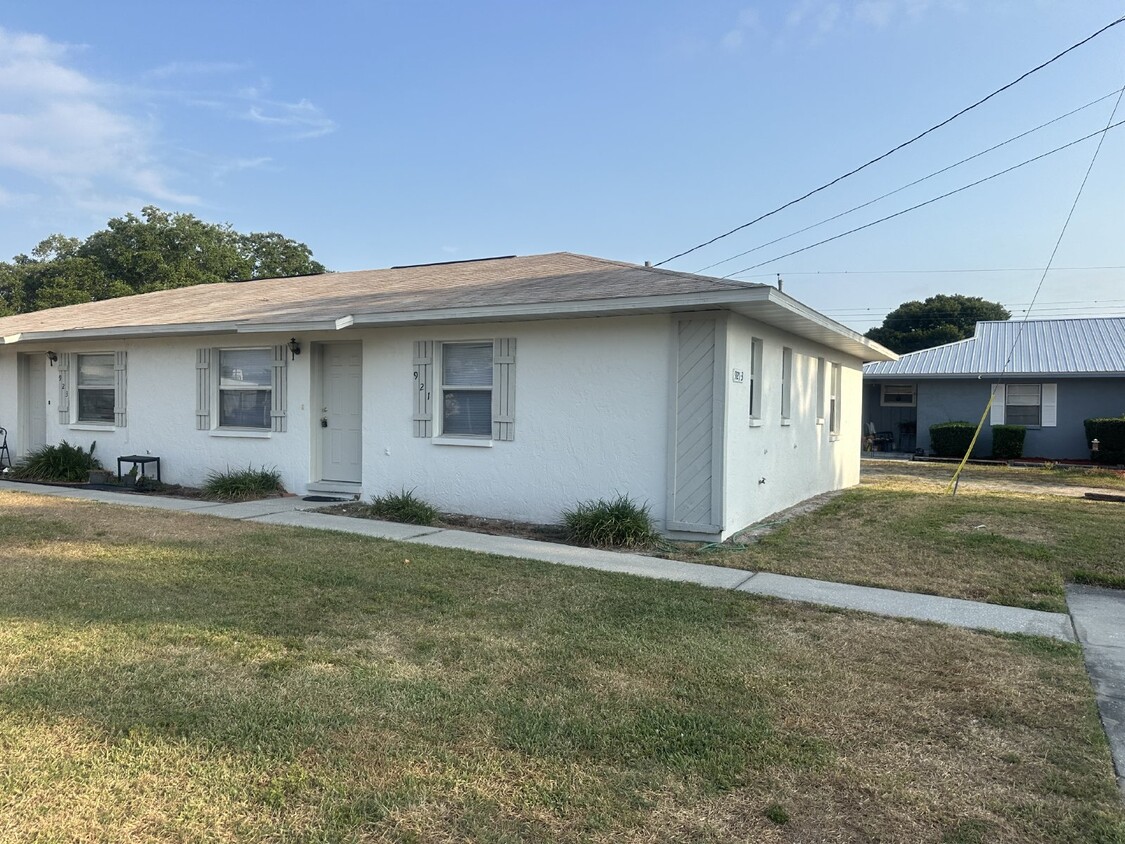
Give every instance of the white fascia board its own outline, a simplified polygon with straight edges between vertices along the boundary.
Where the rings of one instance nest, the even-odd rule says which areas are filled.
[[[166,325],[123,326],[85,329],[63,329],[50,331],[26,332],[4,337],[4,344],[91,339],[129,339],[170,336],[236,333],[236,324],[228,322]]]
[[[240,334],[283,333],[292,333],[310,331],[333,331],[338,329],[336,320],[301,321],[278,323],[241,323],[237,325],[236,331]]]

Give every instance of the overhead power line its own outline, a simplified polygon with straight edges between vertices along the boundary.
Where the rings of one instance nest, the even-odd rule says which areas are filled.
[[[658,267],[710,245],[769,217],[810,197],[856,174],[934,132],[1014,86],[1102,34],[1125,21],[1125,16],[1122,16],[1042,63],[1025,72],[1015,79],[908,140],[901,143],[880,155],[816,188],[780,206],[728,231],[661,261],[653,265]]]
[[[1118,94],[1120,91],[1112,91],[1099,98],[981,151],[868,201],[795,231],[708,265],[696,271],[700,273],[793,237],[841,218],[940,175],[1025,137]]]
[[[1104,138],[1109,131],[1122,125],[1125,119],[1054,149],[1033,157],[1000,171],[920,203],[817,242],[731,273],[721,277],[726,279],[834,241],[927,206],[1006,174],[1097,136]]]
[[[944,269],[859,270],[813,271],[793,271],[785,272],[785,276],[836,275],[894,275],[917,274],[965,274],[1011,272],[1042,272],[1045,267],[1014,267],[1012,268],[966,268]],[[1124,270],[1125,264],[1114,266],[1054,267],[1046,268],[1054,272]],[[771,272],[745,277],[747,278],[775,278],[779,273]]]

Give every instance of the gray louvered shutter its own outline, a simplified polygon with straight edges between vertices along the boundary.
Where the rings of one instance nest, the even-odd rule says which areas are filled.
[[[272,397],[271,418],[271,431],[276,432],[286,432],[287,426],[287,345],[275,345],[273,349],[272,373],[271,382]]]
[[[494,440],[505,441],[514,441],[515,401],[515,360],[516,338],[499,338],[494,340],[492,406],[492,436]]]
[[[196,430],[209,430],[211,426],[211,420],[210,399],[211,395],[210,384],[210,368],[212,352],[211,348],[199,348],[197,352],[196,371],[197,375],[196,380],[197,391],[196,396]]]
[[[413,436],[428,438],[432,436],[432,389],[431,380],[433,369],[433,341],[415,341],[413,360],[413,388],[414,392],[413,411]]]
[[[59,355],[57,360],[59,385],[58,408],[60,424],[69,424],[71,420],[70,409],[70,385],[69,381],[70,375],[71,354],[64,352]]]
[[[114,369],[114,404],[115,426],[124,428],[127,424],[126,406],[127,392],[127,352],[118,350],[115,354]]]

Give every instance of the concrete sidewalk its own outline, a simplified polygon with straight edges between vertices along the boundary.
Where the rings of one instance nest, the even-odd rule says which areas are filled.
[[[461,549],[483,553],[680,582],[905,619],[920,620],[985,631],[1043,636],[1070,642],[1076,641],[1069,615],[970,601],[669,560],[655,557],[500,536],[331,515],[316,509],[325,506],[295,498],[281,498],[231,504],[116,492],[44,486],[0,481],[0,489],[130,506],[175,510],[238,520],[329,530],[436,547]]]
[[[1093,686],[1102,722],[1109,741],[1120,790],[1125,799],[1125,591],[1077,585],[1067,586],[1067,601]]]

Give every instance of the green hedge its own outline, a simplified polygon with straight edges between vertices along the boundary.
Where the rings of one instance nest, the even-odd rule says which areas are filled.
[[[931,450],[939,457],[963,457],[968,449],[976,427],[969,422],[961,421],[950,421],[929,426]]]
[[[1099,450],[1095,452],[1091,451],[1091,459],[1096,463],[1112,465],[1120,465],[1125,464],[1125,416],[1114,418],[1094,418],[1084,420],[1086,439],[1088,448],[1094,438],[1099,439]]]
[[[1019,425],[993,425],[992,430],[992,457],[996,459],[1005,460],[1017,459],[1023,456],[1026,428]]]

